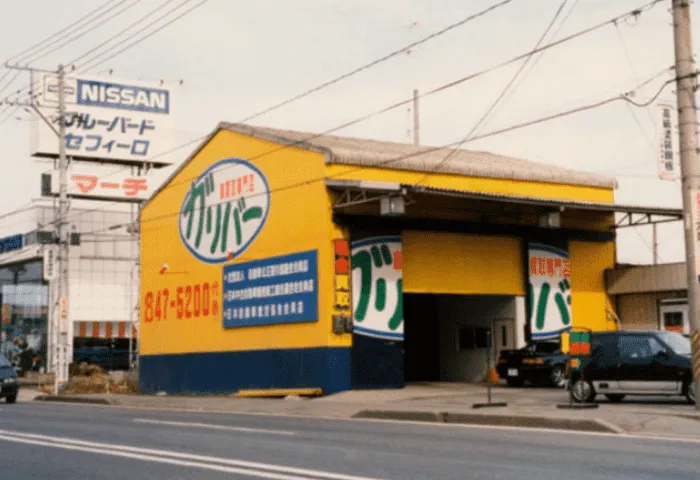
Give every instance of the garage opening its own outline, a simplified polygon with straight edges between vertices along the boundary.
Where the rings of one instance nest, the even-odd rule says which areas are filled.
[[[476,382],[484,380],[487,372],[487,355],[490,338],[493,356],[497,357],[501,349],[513,349],[516,345],[516,320],[518,316],[518,297],[505,295],[476,295],[420,294],[404,293],[404,373],[406,382]]]

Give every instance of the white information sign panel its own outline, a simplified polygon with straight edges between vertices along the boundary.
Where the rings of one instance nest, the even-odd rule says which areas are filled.
[[[155,166],[171,165],[160,155],[174,147],[174,138],[172,124],[172,92],[168,88],[150,83],[117,80],[111,77],[85,76],[66,76],[64,91],[66,106],[66,152],[68,156],[80,160],[135,164],[151,163]],[[58,108],[59,92],[58,79],[55,74],[42,73],[33,75],[33,84],[37,93],[35,101],[43,115],[58,127]],[[54,158],[58,156],[58,140],[55,132],[44,121],[36,120],[32,125],[31,152],[32,156]]]

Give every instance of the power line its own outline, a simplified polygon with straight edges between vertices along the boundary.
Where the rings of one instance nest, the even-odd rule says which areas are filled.
[[[438,169],[451,158],[454,153],[466,142],[471,138],[494,110],[515,82],[520,74],[532,58],[559,17],[568,0],[563,0],[545,30],[539,38],[535,46],[530,53],[524,60],[499,95],[468,133],[463,138],[462,143],[458,144],[454,150],[452,150],[436,165],[434,170]],[[418,184],[422,183],[433,171],[425,173],[417,183]]]
[[[648,105],[635,102],[629,98],[629,91],[627,93],[615,96],[596,102],[517,124],[472,137],[469,141],[475,141],[507,133],[587,111],[593,110],[620,101],[628,102],[635,106],[642,108]],[[465,143],[463,139],[442,146],[419,149],[409,154],[396,157],[367,166],[361,166],[349,169],[335,174],[323,176],[292,184],[249,196],[251,198],[310,185],[331,178],[345,175],[370,168],[381,168],[399,161],[454,147]],[[166,213],[146,220],[141,220],[141,224],[180,215],[181,211]],[[651,101],[655,101],[668,85],[676,80],[675,79],[665,81]],[[249,158],[255,160],[271,153],[267,152]],[[210,203],[213,206],[225,203],[229,200]],[[171,188],[170,184],[165,188]]]
[[[242,119],[239,123],[244,123],[287,105],[310,95],[375,66],[397,56],[407,52],[431,40],[441,36],[450,31],[486,15],[499,8],[511,3],[512,0],[504,0],[485,9],[475,14],[473,14],[463,19],[410,44],[339,76],[316,86],[306,91]]]
[[[108,57],[103,59],[96,63],[88,66],[88,64],[113,49],[113,47],[87,61],[78,68],[87,70],[88,69],[94,68],[112,59],[141,42],[151,37],[176,21],[204,5],[209,0],[201,0],[200,2],[159,27],[138,39],[128,44],[113,54]],[[142,29],[136,32],[136,34],[141,33],[154,24],[165,18],[176,10],[193,0],[185,0],[185,1],[157,19]]]
[[[46,51],[40,51],[41,55],[38,56],[32,55],[28,62],[34,62],[49,55],[54,52],[72,43],[76,40],[83,37],[106,23],[111,21],[122,14],[136,6],[141,0],[133,0],[132,3],[128,4],[120,10],[106,17],[101,21],[93,25],[88,29],[83,32],[70,37],[64,42],[58,44]],[[125,0],[116,5],[117,6],[121,5],[127,1]]]
[[[580,37],[623,19],[638,15],[642,11],[651,9],[663,0],[655,0],[634,10],[627,12],[543,46],[500,63],[496,65],[453,81],[435,88],[420,95],[421,98],[433,95],[494,71],[510,64],[526,58],[536,53],[545,51]],[[296,146],[317,138],[348,127],[413,102],[413,97],[406,100],[395,103],[379,110],[355,119],[320,133],[267,152],[261,156],[269,155],[281,150]],[[151,160],[159,158],[201,141],[207,137],[206,135],[189,141],[167,151],[155,156]],[[191,178],[169,184],[166,188],[173,188],[184,183],[189,183],[197,177]],[[496,133],[489,134],[475,137],[471,140],[485,138]],[[497,133],[505,133],[503,129]],[[458,145],[458,141],[450,145]],[[523,126],[528,126],[535,123],[531,123]],[[544,121],[555,117],[548,118]]]
[[[533,61],[529,63],[530,67],[515,84],[515,88],[511,89],[500,104],[495,109],[493,113],[494,115],[507,103],[527,77],[534,69],[537,64],[545,55],[544,52],[533,57]],[[574,0],[573,4],[558,26],[552,34],[549,41],[551,42],[556,37],[568,20],[577,5],[579,0]],[[488,125],[489,121],[487,120],[483,126]]]
[[[154,9],[143,15],[140,19],[123,29],[119,32],[78,57],[65,64],[74,66],[77,61],[94,52],[125,33],[135,26],[147,19],[158,11],[162,9],[175,0],[167,0]],[[169,11],[164,15],[156,19],[149,22],[143,29],[139,30],[136,34],[146,30],[184,5],[194,0],[186,0]],[[97,59],[101,56],[119,47],[121,44],[116,44],[92,57],[89,61],[93,61]],[[30,94],[38,83],[38,79],[21,90]],[[108,58],[113,58],[127,49],[123,49]],[[140,39],[141,42],[153,34],[151,34]],[[31,101],[34,98],[27,96],[27,99]],[[132,44],[132,46],[138,43],[138,41]],[[161,30],[166,27],[164,25]]]
[[[58,42],[62,41],[74,32],[69,31],[64,34],[54,39],[49,43],[40,48],[39,50],[30,54],[25,54],[19,58],[13,59],[13,62],[18,64],[23,62],[28,63],[34,61],[36,56],[44,52],[54,46]],[[99,13],[99,15],[107,15],[115,9],[124,4],[128,0],[119,0],[118,2],[108,8],[104,11]],[[96,14],[95,18],[91,19],[83,25],[74,30],[79,31],[93,22],[99,17]]]
[[[7,59],[6,62],[15,61],[16,58],[26,54],[30,52],[36,48],[52,40],[58,36],[62,33],[74,27],[79,24],[84,20],[96,14],[113,2],[115,0],[109,0],[103,4],[90,12],[84,16],[60,30],[33,45],[19,53]]]
[[[464,18],[418,40],[373,61],[293,97],[243,119],[240,123],[256,118],[321,90],[386,61],[416,47],[462,26],[512,2],[512,0],[504,0],[481,11]],[[163,156],[181,149],[199,141],[205,137],[199,137],[193,140],[181,145],[170,151],[162,153],[158,156]],[[83,65],[87,64],[110,50],[107,50],[87,61]],[[107,177],[122,172],[126,169],[123,168],[104,176]],[[206,2],[206,0],[184,13],[183,16]],[[91,51],[90,51],[69,63],[73,63],[88,55]],[[107,61],[106,59],[88,68],[93,68]],[[161,8],[174,0],[169,0],[157,8]],[[129,45],[115,54],[116,55],[129,48]],[[116,37],[113,37],[100,45],[104,45]],[[164,28],[180,17],[159,28]],[[173,9],[181,8],[182,4]],[[156,29],[151,35],[157,33]],[[143,29],[136,33],[141,33]],[[132,24],[127,30],[131,28]]]
[[[136,21],[132,23],[114,35],[103,41],[96,46],[70,61],[68,64],[73,65],[84,58],[93,53],[117,38],[121,36],[159,11],[175,0],[167,0],[142,16]]]
[[[578,38],[636,14],[640,11],[648,10],[664,0],[655,0],[636,9],[617,16],[605,21],[540,47],[533,51],[518,55],[486,69],[473,73],[450,82],[418,95],[419,98],[424,98],[452,88],[524,59],[533,54],[545,51]],[[355,119],[290,145],[294,146],[330,133],[343,129],[413,102],[412,97]],[[159,158],[206,139],[207,134],[184,143],[160,154],[156,155],[151,159]],[[186,181],[195,180],[191,178]]]
[[[534,119],[472,137],[469,141],[474,141],[495,136],[551,121],[587,111],[593,110],[618,101],[627,102],[639,108],[643,108],[652,103],[660,96],[668,85],[676,80],[671,79],[664,82],[655,95],[647,103],[637,103],[630,99],[631,91],[599,101]],[[263,194],[279,192],[310,185],[326,179],[349,174],[371,168],[380,168],[402,160],[450,148],[466,143],[462,139],[445,145],[420,149],[412,153],[396,157],[368,166],[361,166],[347,169],[342,172],[331,175],[326,175],[271,190]],[[81,210],[78,215],[69,219],[73,221],[86,214],[93,212],[104,212],[106,208],[97,208],[90,210]],[[178,211],[164,214],[148,220],[150,222],[178,215],[182,212]],[[267,156],[275,152],[265,152],[249,158],[253,161]],[[83,234],[94,234],[114,229],[106,226],[106,228],[88,232]],[[169,184],[165,189],[174,187],[179,184]],[[275,151],[279,151],[290,147],[285,145]],[[211,203],[215,206],[226,201]],[[264,193],[250,195],[251,198]],[[47,226],[54,222],[48,222],[42,226]],[[640,85],[645,85],[648,81]]]

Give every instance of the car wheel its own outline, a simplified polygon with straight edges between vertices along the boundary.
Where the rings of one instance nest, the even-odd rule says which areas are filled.
[[[595,398],[596,394],[592,384],[589,381],[578,378],[573,384],[572,389],[572,396],[575,401],[581,403],[586,403],[590,402]]]
[[[508,378],[506,381],[507,385],[511,387],[520,387],[524,385],[524,379],[520,378]]]
[[[695,381],[688,383],[685,388],[685,395],[687,399],[690,404],[695,404],[696,397],[695,396],[696,392],[695,387]]]
[[[8,404],[12,404],[16,403],[17,399],[17,395],[6,396],[6,401]]]
[[[622,401],[625,397],[625,395],[623,394],[605,394],[606,398],[611,402],[618,403]]]
[[[564,370],[564,365],[555,365],[550,373],[550,383],[555,387],[559,388],[563,388],[566,384],[566,380]]]

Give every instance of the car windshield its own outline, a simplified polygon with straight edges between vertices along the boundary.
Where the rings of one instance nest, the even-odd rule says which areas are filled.
[[[691,352],[691,347],[690,340],[684,336],[678,333],[674,332],[662,332],[661,337],[668,346],[676,353],[682,355],[689,355]]]
[[[12,366],[8,360],[1,354],[0,355],[0,368],[12,367],[10,366]]]

